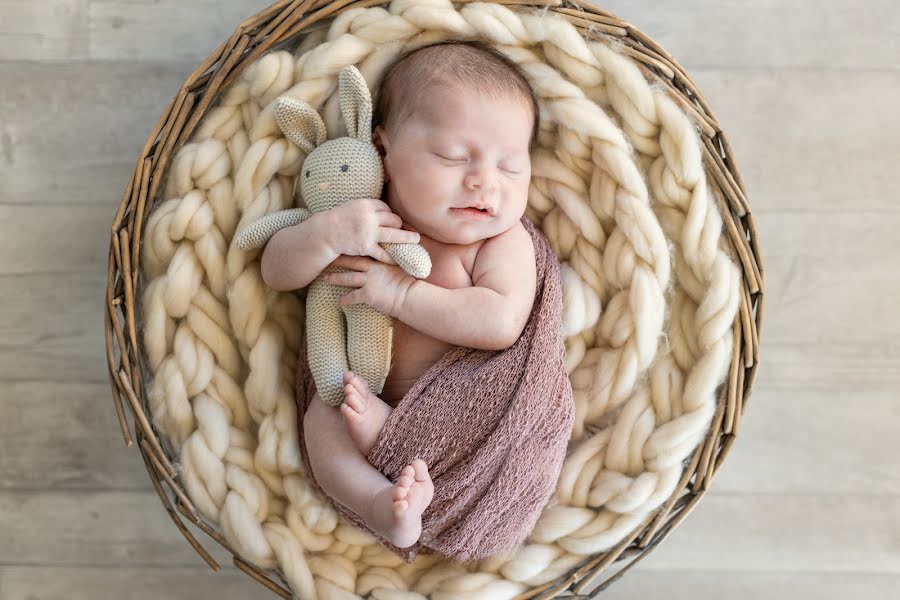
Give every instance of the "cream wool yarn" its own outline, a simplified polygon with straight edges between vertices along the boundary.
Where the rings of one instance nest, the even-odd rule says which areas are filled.
[[[299,598],[509,598],[564,574],[587,557],[615,546],[654,515],[674,490],[691,455],[708,430],[731,355],[733,322],[737,311],[739,271],[724,249],[721,217],[707,189],[698,139],[693,124],[665,93],[652,89],[633,62],[599,40],[586,40],[564,18],[477,2],[454,5],[442,0],[395,0],[388,7],[354,8],[343,12],[326,28],[308,33],[295,53],[272,52],[258,59],[206,114],[191,141],[180,150],[170,168],[162,202],[149,215],[143,245],[143,263],[149,282],[142,294],[143,336],[152,379],[147,385],[152,418],[174,448],[185,488],[201,514],[216,525],[241,556],[261,568],[278,568]],[[450,37],[473,37],[490,42],[524,67],[539,98],[542,124],[527,215],[546,234],[563,265],[567,362],[576,402],[575,427],[556,492],[524,546],[513,555],[493,557],[469,566],[426,555],[409,566],[358,530],[338,520],[329,502],[312,493],[298,461],[295,408],[291,386],[305,306],[300,295],[268,291],[260,279],[258,254],[235,247],[233,234],[265,214],[291,207],[292,182],[300,169],[300,153],[280,135],[273,114],[273,100],[284,93],[320,110],[332,135],[341,135],[335,82],[342,67],[356,65],[371,87],[390,58],[406,49]]]

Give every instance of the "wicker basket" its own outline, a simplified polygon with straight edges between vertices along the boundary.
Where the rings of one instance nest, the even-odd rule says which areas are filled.
[[[187,540],[215,571],[220,567],[181,520],[185,517],[233,554],[236,566],[282,597],[292,598],[291,587],[282,568],[262,569],[242,558],[218,527],[202,516],[186,492],[177,467],[179,459],[153,422],[146,386],[146,349],[139,334],[141,323],[142,268],[139,263],[142,237],[150,214],[163,198],[168,171],[177,155],[218,100],[257,59],[276,48],[294,48],[310,30],[321,28],[344,11],[392,4],[374,0],[358,2],[280,1],[240,24],[230,38],[221,45],[189,77],[169,104],[147,140],[113,221],[109,255],[105,331],[113,400],[127,447],[136,439],[151,479],[166,510]],[[632,25],[586,2],[499,0],[509,10],[534,14],[547,10],[568,20],[585,40],[602,40],[628,56],[657,91],[675,100],[699,132],[699,146],[708,193],[721,214],[723,247],[740,268],[739,307],[733,320],[733,343],[729,369],[719,389],[708,432],[685,462],[685,468],[675,490],[661,506],[607,551],[584,558],[551,580],[518,593],[515,598],[551,598],[566,592],[583,598],[586,590],[602,590],[645,556],[683,520],[706,492],[737,436],[740,419],[759,365],[759,335],[763,311],[764,274],[754,221],[731,151],[712,110],[682,67],[662,47]],[[422,596],[397,594],[382,588],[379,598]],[[130,434],[125,407],[132,412],[134,437]],[[499,592],[477,597],[511,597]],[[615,562],[622,565],[615,573],[607,571]],[[453,3],[460,9],[466,2]],[[440,597],[454,597],[452,591]]]

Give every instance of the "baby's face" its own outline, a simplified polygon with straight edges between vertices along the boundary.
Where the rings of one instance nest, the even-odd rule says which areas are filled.
[[[420,103],[418,110],[400,126],[392,139],[388,138],[382,126],[376,128],[372,138],[383,151],[387,196],[384,200],[403,221],[405,227],[442,243],[467,244],[498,235],[519,223],[527,205],[531,168],[528,145],[533,119],[530,110],[510,100],[494,100],[467,90],[442,88],[433,90]],[[465,209],[473,206],[487,207],[487,213]]]

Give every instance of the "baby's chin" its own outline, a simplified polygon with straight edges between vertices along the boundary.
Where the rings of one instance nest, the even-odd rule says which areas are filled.
[[[462,225],[457,219],[448,219],[437,224],[431,224],[421,233],[436,241],[447,244],[467,245],[479,242],[496,236],[510,229],[513,224],[508,224],[504,221],[489,221]]]

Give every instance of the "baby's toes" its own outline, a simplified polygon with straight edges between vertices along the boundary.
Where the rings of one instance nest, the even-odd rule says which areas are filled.
[[[345,397],[345,401],[338,407],[340,411],[348,423],[357,423],[360,417],[359,413],[357,411]]]
[[[364,397],[370,393],[370,391],[368,383],[360,377],[351,371],[347,371],[347,381],[355,389],[357,393]]]
[[[346,404],[356,412],[361,413],[365,408],[365,404],[354,387],[349,384],[344,386],[344,403]]]
[[[394,493],[394,500],[398,500],[406,497],[409,492],[409,490],[415,480],[415,475],[410,466],[406,466],[395,484]]]
[[[410,505],[409,488],[395,488],[393,499],[393,508],[396,514],[408,509]]]
[[[395,494],[395,498],[400,498],[405,496],[408,492],[414,481],[414,477],[411,475],[402,475],[398,480],[396,485],[397,487],[397,494]]]
[[[415,459],[411,466],[405,467],[414,469],[414,479],[417,481],[425,481],[429,476],[427,465],[422,459]]]

